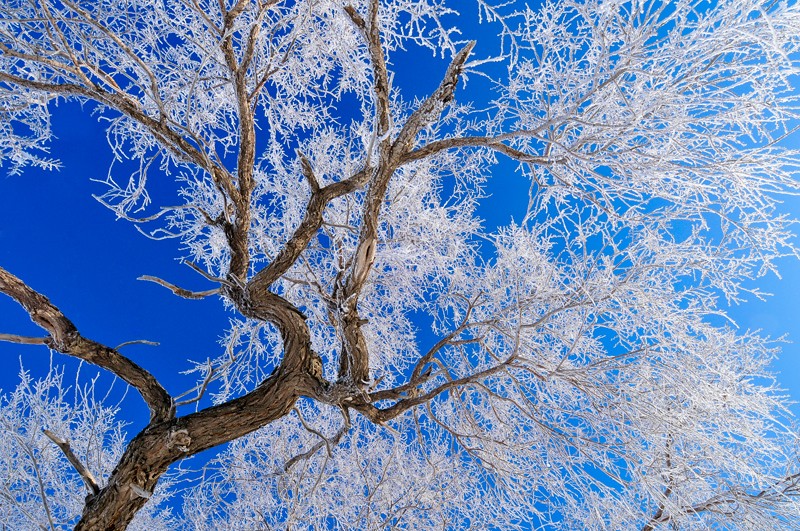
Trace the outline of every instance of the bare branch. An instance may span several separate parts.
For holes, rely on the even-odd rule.
[[[93,495],[97,495],[101,490],[94,476],[79,460],[72,450],[68,441],[59,437],[53,432],[47,429],[43,429],[43,433],[55,444],[60,448],[68,460],[73,466],[81,477]]]
[[[148,275],[138,276],[138,280],[147,281],[155,283],[165,287],[170,290],[175,294],[181,297],[188,299],[196,300],[220,293],[220,288],[216,288],[200,292],[196,292],[184,289],[177,286],[157,277]]]
[[[297,155],[300,160],[303,174],[306,178],[308,182],[311,189],[312,193],[318,193],[320,190],[320,186],[318,181],[314,173],[310,162],[300,150],[297,150]]]
[[[33,321],[51,334],[45,344],[55,350],[81,359],[110,371],[138,390],[149,407],[151,414],[151,421],[164,420],[172,415],[172,399],[166,391],[151,374],[115,350],[81,336],[73,323],[45,297],[31,289],[22,281],[4,269],[0,267],[0,291],[17,301],[29,314]]]
[[[127,341],[120,344],[113,349],[118,351],[118,350],[125,346],[136,344],[142,344],[152,346],[159,346],[160,343],[148,340],[130,340],[132,341]]]
[[[175,406],[178,407],[198,402],[201,400],[209,384],[214,378],[218,371],[215,367],[212,366],[210,360],[208,360],[208,371],[201,384],[180,395],[176,396],[176,400],[185,396],[196,390],[197,392],[194,398],[176,402]]]
[[[182,264],[183,263],[188,266],[202,276],[210,281],[224,285],[231,286],[231,284],[228,280],[220,278],[215,277],[210,275],[197,265],[191,261],[187,260],[183,260]]]
[[[28,344],[43,345],[47,344],[49,338],[45,337],[30,337],[22,336],[11,334],[0,334],[0,341],[22,344]]]

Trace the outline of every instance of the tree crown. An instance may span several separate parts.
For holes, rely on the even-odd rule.
[[[779,257],[796,254],[789,220],[778,208],[781,194],[796,193],[798,155],[783,142],[797,124],[800,9],[796,3],[721,0],[709,6],[694,1],[560,1],[531,5],[475,0],[476,15],[492,29],[475,37],[459,32],[458,3],[438,0],[218,0],[162,0],[148,3],[5,0],[0,26],[0,158],[15,175],[29,167],[58,168],[46,151],[56,102],[77,99],[102,120],[115,159],[98,200],[150,238],[175,238],[186,266],[208,286],[195,292],[157,276],[142,276],[184,298],[216,297],[234,313],[218,357],[188,367],[199,379],[189,396],[174,396],[150,372],[119,351],[83,336],[58,306],[11,273],[0,268],[0,290],[18,302],[47,334],[41,338],[3,334],[0,339],[39,344],[110,371],[138,391],[150,410],[150,424],[129,441],[85,450],[72,465],[91,493],[84,503],[65,501],[56,511],[47,499],[68,495],[21,479],[4,500],[7,525],[121,529],[129,526],[248,529],[258,527],[459,529],[563,526],[586,529],[726,526],[773,528],[799,517],[796,437],[767,371],[775,344],[721,322],[723,302],[742,301]],[[11,418],[2,459],[64,476],[84,418],[95,418],[100,439],[120,429],[90,395],[58,413],[64,396],[46,397],[27,381],[1,405]],[[157,512],[157,499],[178,480],[166,468],[183,458],[227,443],[186,497],[182,516]],[[494,188],[514,179],[528,203],[520,218],[497,227],[481,219]],[[423,52],[433,54],[438,76],[425,94],[403,84],[401,63]],[[155,178],[174,187],[162,207],[151,187]],[[38,385],[63,389],[57,370]],[[105,456],[81,466],[93,451]]]

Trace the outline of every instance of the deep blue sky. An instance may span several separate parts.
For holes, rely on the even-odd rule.
[[[218,355],[217,339],[225,329],[228,317],[218,300],[188,301],[176,297],[160,286],[135,280],[139,275],[152,274],[193,289],[207,289],[210,284],[177,261],[181,253],[177,240],[153,241],[143,238],[128,221],[114,221],[114,215],[91,197],[106,190],[103,185],[90,180],[105,178],[111,157],[103,130],[78,104],[62,104],[54,110],[54,132],[58,138],[52,143],[52,155],[62,160],[65,168],[59,172],[28,171],[17,177],[0,173],[0,264],[52,300],[77,326],[83,335],[112,346],[138,338],[162,343],[157,347],[133,345],[122,351],[154,374],[165,384],[171,393],[179,393],[191,386],[194,378],[179,376],[178,371],[188,368],[187,358],[201,360]],[[729,310],[742,329],[759,329],[774,337],[786,334],[789,341],[775,365],[779,380],[795,400],[800,400],[800,321],[796,318],[800,305],[800,262],[788,259],[781,262],[783,279],[768,277],[759,284],[763,291],[775,293],[765,302],[755,300]],[[9,390],[16,384],[20,356],[25,366],[35,372],[46,371],[49,355],[44,347],[0,343],[0,354],[4,369],[0,375],[0,389]],[[507,222],[513,213],[518,220],[524,211],[518,191],[504,182],[490,186],[492,198],[480,212],[493,223]],[[0,295],[0,333],[42,334],[18,305]],[[404,71],[413,68],[420,92],[429,92],[435,84],[440,67],[428,71],[425,62],[396,65]],[[140,400],[127,400],[133,432],[146,421],[146,412]],[[158,189],[170,186],[169,179],[153,173],[154,205],[165,204]],[[800,218],[800,200],[792,198],[786,209]]]
[[[218,300],[189,301],[178,298],[160,286],[135,280],[140,275],[153,274],[195,289],[208,289],[206,281],[179,263],[180,250],[177,240],[154,241],[144,238],[127,221],[115,221],[113,214],[91,197],[104,190],[104,186],[89,179],[105,177],[111,156],[102,129],[76,104],[61,105],[55,110],[53,154],[62,160],[65,168],[59,172],[28,171],[20,176],[0,175],[0,264],[48,297],[72,319],[84,335],[112,346],[134,339],[146,339],[162,343],[157,347],[135,345],[124,348],[124,352],[159,377],[173,394],[189,388],[193,379],[176,374],[189,366],[184,359],[203,360],[220,352],[216,342],[229,319]],[[729,310],[742,329],[761,329],[774,338],[786,334],[789,341],[774,367],[783,386],[789,390],[794,400],[800,400],[800,262],[788,258],[782,262],[782,280],[770,275],[760,282],[763,290],[775,294],[766,301],[753,300]],[[20,356],[28,369],[45,370],[50,356],[44,347],[0,343],[4,371],[0,375],[0,388],[8,390],[16,384]],[[499,223],[514,213],[518,220],[524,207],[511,187],[495,187],[481,214]],[[42,335],[20,307],[3,295],[0,299],[0,333]],[[155,204],[159,204],[158,189],[170,183],[167,179],[154,173]],[[786,209],[800,216],[800,198],[788,198]],[[142,422],[145,412],[142,406],[138,420]]]
[[[143,238],[128,221],[115,221],[114,214],[91,197],[104,191],[104,186],[89,179],[105,179],[111,158],[104,132],[94,120],[75,103],[58,106],[54,113],[54,130],[58,139],[52,143],[52,154],[63,161],[65,167],[59,172],[28,171],[22,176],[0,176],[0,265],[23,279],[33,288],[49,297],[76,325],[83,335],[111,346],[130,340],[145,339],[162,343],[158,347],[135,345],[125,347],[122,352],[155,374],[175,395],[191,386],[193,378],[178,376],[178,371],[188,368],[187,358],[201,360],[218,355],[217,339],[224,331],[229,317],[216,298],[199,301],[183,300],[156,284],[136,280],[139,275],[152,274],[198,289],[209,289],[207,281],[178,262],[179,244],[176,240],[154,241]],[[46,348],[0,343],[4,370],[0,376],[0,388],[9,389],[16,383],[20,355],[26,368],[46,370],[49,356]],[[0,299],[0,331],[8,333],[43,335],[19,306],[3,295]],[[155,173],[152,181],[158,198],[158,189],[171,183]],[[140,400],[127,400],[128,404],[140,406],[138,422],[146,420],[146,411]]]

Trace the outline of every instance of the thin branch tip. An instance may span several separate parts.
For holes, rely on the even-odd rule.
[[[151,346],[158,346],[161,344],[158,342],[147,340],[131,340],[122,343],[116,346],[113,350],[119,351],[123,347],[135,344],[141,344]]]
[[[12,334],[0,334],[0,341],[14,343],[18,344],[41,345],[46,345],[50,339],[49,337],[33,337],[23,336]]]
[[[198,300],[211,295],[220,294],[220,288],[216,288],[199,292],[188,290],[175,285],[157,277],[149,275],[142,275],[136,279],[138,280],[152,282],[167,288],[175,294],[183,298],[194,300]]]

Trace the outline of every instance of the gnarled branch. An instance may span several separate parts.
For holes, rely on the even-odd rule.
[[[110,371],[138,390],[150,409],[151,421],[165,420],[173,415],[172,399],[153,375],[114,349],[83,337],[72,322],[44,296],[30,288],[21,280],[4,269],[0,267],[0,291],[18,302],[28,313],[33,321],[51,335],[43,342],[54,350],[83,360]]]

